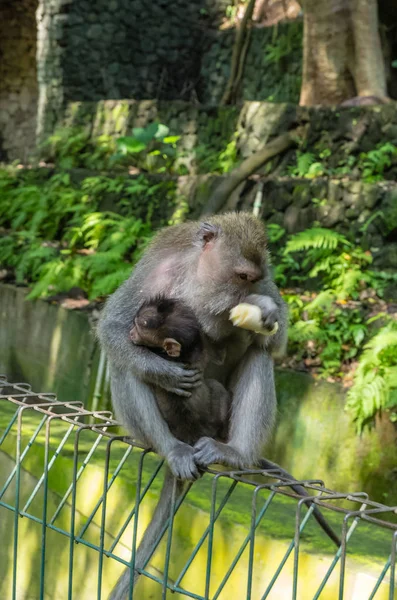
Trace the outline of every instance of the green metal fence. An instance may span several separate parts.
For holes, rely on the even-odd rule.
[[[209,468],[201,480],[171,502],[169,521],[161,540],[157,541],[139,584],[151,588],[137,588],[132,598],[193,598],[198,600],[287,598],[298,599],[393,600],[396,592],[397,509],[369,500],[365,493],[338,493],[328,489],[318,480],[305,480],[298,482],[312,495],[309,499],[292,491],[290,481],[277,470],[224,471]],[[6,600],[28,598],[84,599],[105,598],[123,566],[133,568],[134,549],[146,523],[161,484],[163,461],[150,451],[122,436],[109,411],[89,412],[78,402],[59,402],[53,394],[31,392],[29,385],[9,382],[0,376],[0,529],[4,551],[0,558],[0,597]],[[333,548],[312,517],[315,504],[340,532],[341,546]]]

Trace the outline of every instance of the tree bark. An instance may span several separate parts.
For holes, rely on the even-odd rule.
[[[353,53],[353,42],[351,34],[350,15],[348,0],[303,0],[302,4],[304,12],[303,63],[303,74],[300,101],[300,105],[335,105],[355,95],[354,81],[349,66]]]
[[[303,70],[300,105],[335,105],[355,96],[373,96],[381,98],[386,97],[386,78],[378,27],[377,0],[301,0],[304,11]]]
[[[387,96],[385,69],[383,58],[379,33],[378,18],[378,9],[376,0],[351,0],[352,4],[352,13],[353,17],[352,24],[354,36],[355,55],[354,72],[354,77],[358,96],[375,96],[381,98]]]

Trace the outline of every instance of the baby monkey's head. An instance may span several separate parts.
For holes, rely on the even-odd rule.
[[[191,356],[194,351],[202,351],[201,329],[199,323],[191,309],[179,300],[158,296],[144,302],[136,315],[130,334],[131,341],[137,345],[143,345],[155,349],[161,349],[166,352],[168,357],[186,360]]]

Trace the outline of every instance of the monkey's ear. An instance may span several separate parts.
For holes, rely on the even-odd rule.
[[[221,229],[219,226],[204,222],[201,225],[198,234],[200,239],[204,246],[218,237],[220,233]]]
[[[163,348],[166,352],[168,356],[175,357],[179,357],[181,352],[181,344],[178,343],[175,339],[171,338],[165,338],[163,344]]]

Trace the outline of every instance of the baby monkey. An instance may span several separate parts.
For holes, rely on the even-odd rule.
[[[135,318],[130,334],[131,341],[137,345],[144,345],[167,360],[180,362],[203,371],[208,361],[212,359],[214,363],[220,363],[219,357],[211,353],[199,323],[192,310],[181,301],[163,296],[157,296],[145,302],[140,308]],[[171,432],[180,441],[193,445],[202,437],[206,436],[226,442],[229,406],[229,394],[219,381],[211,379],[198,382],[190,397],[186,398],[166,391],[158,386],[155,391],[158,407]]]

